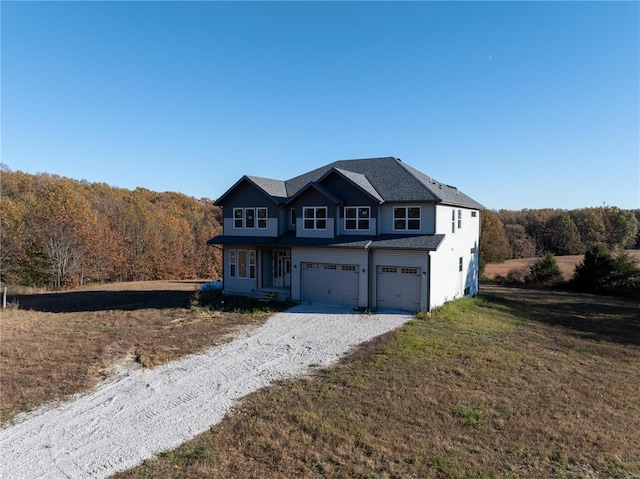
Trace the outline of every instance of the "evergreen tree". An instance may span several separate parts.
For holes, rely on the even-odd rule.
[[[553,254],[548,251],[546,254],[532,265],[530,269],[530,275],[528,279],[531,283],[543,286],[548,286],[562,280],[562,273]]]

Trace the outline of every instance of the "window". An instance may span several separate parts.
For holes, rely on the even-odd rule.
[[[471,217],[475,217],[477,216],[477,212],[476,211],[472,211],[471,213]]]
[[[370,207],[344,207],[345,221],[345,230],[369,230],[370,226]]]
[[[394,230],[401,230],[405,231],[410,230],[420,230],[420,207],[394,207]]]
[[[234,216],[234,228],[244,228],[244,216],[243,209],[241,208],[234,208],[233,212]]]
[[[230,250],[229,253],[229,273],[230,277],[236,277],[236,250]]]
[[[455,233],[456,220],[455,215],[455,210],[452,210],[452,233]]]
[[[238,250],[237,253],[238,264],[237,271],[238,273],[237,278],[247,278],[247,250]]]
[[[252,251],[249,251],[249,278],[251,279],[255,279],[256,275],[256,253],[254,250],[250,250]]]
[[[266,229],[267,227],[267,208],[257,208],[257,228],[260,229]]]
[[[462,224],[462,210],[458,210],[458,229],[460,229]]]
[[[295,226],[296,224],[296,212],[295,208],[291,208],[290,213],[291,221],[291,225]]]
[[[229,276],[232,277],[242,279],[256,279],[256,250],[239,250],[231,249],[229,252]]]
[[[303,207],[304,229],[309,230],[322,230],[326,229],[327,225],[327,207]]]
[[[255,210],[252,208],[246,208],[245,211],[245,228],[254,228],[255,226]]]
[[[462,272],[463,270],[463,259],[461,256],[459,259],[459,272]]]

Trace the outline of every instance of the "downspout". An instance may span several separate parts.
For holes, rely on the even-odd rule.
[[[429,251],[427,256],[428,260],[427,265],[427,289],[426,293],[427,307],[426,309],[429,313],[431,309],[430,301],[431,291],[431,251]]]

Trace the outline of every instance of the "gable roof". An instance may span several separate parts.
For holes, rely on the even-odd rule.
[[[287,201],[287,205],[288,204],[294,201],[302,194],[310,189],[314,189],[334,203],[337,204],[342,204],[342,199],[338,197],[321,185],[317,183],[313,182],[308,184],[301,189]]]
[[[283,203],[287,201],[286,187],[284,181],[277,180],[245,175],[239,180],[221,196],[213,202],[215,206],[220,206],[227,196],[237,188],[237,187],[244,182],[248,182],[263,192],[275,202],[279,204]]]
[[[463,193],[455,187],[441,183],[394,157],[384,157],[367,159],[339,160],[285,181],[245,176],[214,202],[218,205],[224,198],[244,180],[249,181],[270,196],[276,203],[281,204],[288,202],[311,184],[317,185],[317,183],[333,172],[341,175],[380,203],[389,202],[432,202],[478,209],[485,209],[482,205]]]
[[[482,205],[461,192],[457,188],[439,182],[394,157],[384,157],[367,159],[340,160],[286,181],[287,194],[292,195],[308,183],[317,181],[333,169],[338,171],[351,173],[350,179],[357,180],[359,186],[364,176],[367,183],[384,202],[433,202],[481,209],[485,209]]]

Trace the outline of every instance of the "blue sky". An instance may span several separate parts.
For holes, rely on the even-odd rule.
[[[286,180],[337,159],[395,156],[444,183],[453,184],[490,209],[557,208],[570,209],[605,205],[640,209],[640,3],[634,2],[15,2],[1,3],[1,161],[14,170],[49,173],[132,189],[139,186],[158,191],[178,191],[194,197],[216,198],[245,174]]]

